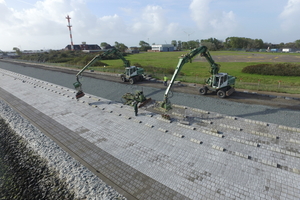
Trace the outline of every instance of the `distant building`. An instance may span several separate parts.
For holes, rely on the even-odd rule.
[[[270,49],[270,52],[278,52],[280,50],[278,49],[273,48],[275,49]]]
[[[292,49],[290,48],[284,48],[283,47],[282,52],[287,53],[292,52]]]
[[[41,53],[50,52],[50,49],[46,49],[48,50],[24,50],[23,49],[22,54],[32,54]]]
[[[137,47],[131,47],[129,48],[124,52],[129,53],[139,53],[139,48]]]
[[[8,52],[6,53],[7,57],[12,58],[18,57],[18,54],[15,52]]]
[[[267,52],[267,49],[259,49],[259,52]]]
[[[154,52],[164,52],[175,51],[176,49],[176,47],[174,45],[170,44],[161,44],[159,45],[153,45],[151,46],[151,50],[149,50],[147,51]]]
[[[99,45],[93,44],[82,44],[78,45],[73,45],[75,51],[81,51],[90,52],[94,52],[101,51],[101,49]],[[64,50],[71,50],[71,45],[67,45]]]

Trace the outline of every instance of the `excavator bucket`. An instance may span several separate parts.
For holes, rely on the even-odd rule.
[[[78,92],[76,94],[76,99],[78,99],[84,96],[85,94],[82,90],[81,86],[83,85],[78,81],[74,83],[73,84],[73,85]]]
[[[84,96],[86,94],[82,91],[78,91],[76,94],[76,99],[78,99]]]

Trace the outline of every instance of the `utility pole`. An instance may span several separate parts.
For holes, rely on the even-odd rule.
[[[73,52],[74,48],[72,37],[71,27],[73,27],[70,25],[70,21],[71,17],[70,19],[69,14],[66,18],[68,21],[68,26],[67,27],[69,28],[71,43],[71,49]]]

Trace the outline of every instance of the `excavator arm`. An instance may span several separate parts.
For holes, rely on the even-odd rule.
[[[122,54],[119,50],[114,48],[112,52],[114,54],[117,56],[123,61],[125,69],[127,67],[130,67],[130,61],[126,60]]]
[[[205,57],[208,62],[210,63],[211,67],[210,73],[213,75],[218,73],[220,67],[219,65],[215,63],[210,54],[208,51],[208,49],[206,46],[202,46],[192,50],[192,51],[185,55],[182,55],[179,59],[179,61],[173,75],[169,85],[168,86],[165,92],[164,96],[164,100],[161,106],[167,110],[171,108],[170,105],[169,98],[168,100],[168,95],[170,90],[173,85],[176,78],[183,66],[188,62],[192,62],[192,60],[195,56],[199,54],[204,57]]]
[[[99,54],[97,55],[90,61],[89,62],[89,63],[80,70],[76,75],[76,76],[78,80],[78,76],[79,76],[89,67],[98,60],[102,58],[100,57],[104,57]]]
[[[209,63],[211,65],[211,69],[210,71],[211,75],[213,75],[218,74],[220,67],[220,65],[216,63],[215,63],[210,54],[208,51],[204,51],[206,52],[201,53],[201,56],[206,58],[206,59]]]
[[[124,63],[124,67],[128,67],[130,66],[130,62],[124,58],[124,57],[121,52],[117,49],[115,48],[113,48],[109,50],[104,52],[104,53],[96,55],[92,60],[87,63],[76,75],[76,79],[77,81],[73,84],[76,90],[78,90],[76,97],[77,99],[82,97],[85,95],[82,90],[82,85],[80,81],[79,80],[80,75],[89,67],[93,64],[98,60],[101,60],[107,56],[111,54],[113,54],[117,56],[121,59],[122,59],[123,63]]]

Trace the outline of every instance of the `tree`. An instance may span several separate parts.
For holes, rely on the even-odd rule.
[[[211,50],[218,50],[222,49],[222,41],[219,40],[215,38],[207,38],[209,39],[205,39],[201,40],[201,45],[206,46]]]
[[[150,49],[151,49],[151,47],[148,43],[144,41],[140,41],[139,43],[140,47],[140,51],[146,51]]]
[[[200,43],[199,40],[191,40],[187,42],[187,46],[186,49],[193,49],[199,47]]]
[[[295,43],[296,48],[300,48],[300,40],[296,40]]]
[[[263,48],[264,46],[263,40],[261,39],[255,39],[254,42],[254,48],[259,49]]]
[[[256,49],[263,48],[264,46],[264,44],[262,40],[260,39],[256,39],[254,40],[249,38],[239,37],[227,37],[225,41],[224,46],[229,49]]]
[[[222,41],[219,40],[215,38],[207,38],[209,39],[201,40],[201,44],[208,47],[207,45],[208,45],[211,47],[208,49],[213,50],[218,50],[222,49]],[[208,44],[206,45],[203,44]]]
[[[177,41],[176,40],[172,40],[171,43],[174,47],[177,47]]]
[[[205,46],[211,51],[217,50],[217,49],[213,43],[209,41],[204,40],[206,41],[201,41],[201,45],[204,46]]]
[[[116,40],[115,44],[115,48],[121,51],[121,52],[125,52],[126,49],[128,49],[128,47],[122,43],[118,43]]]
[[[19,48],[17,47],[13,47],[13,50],[16,51],[17,54],[20,55],[21,55],[21,52]]]
[[[180,41],[178,41],[177,46],[177,50],[181,50],[182,48],[182,42]]]
[[[186,42],[182,42],[181,45],[182,49],[188,49],[189,47],[188,48],[188,43]]]
[[[111,45],[105,42],[102,42],[100,45],[101,48],[106,49],[110,49],[111,47]]]

